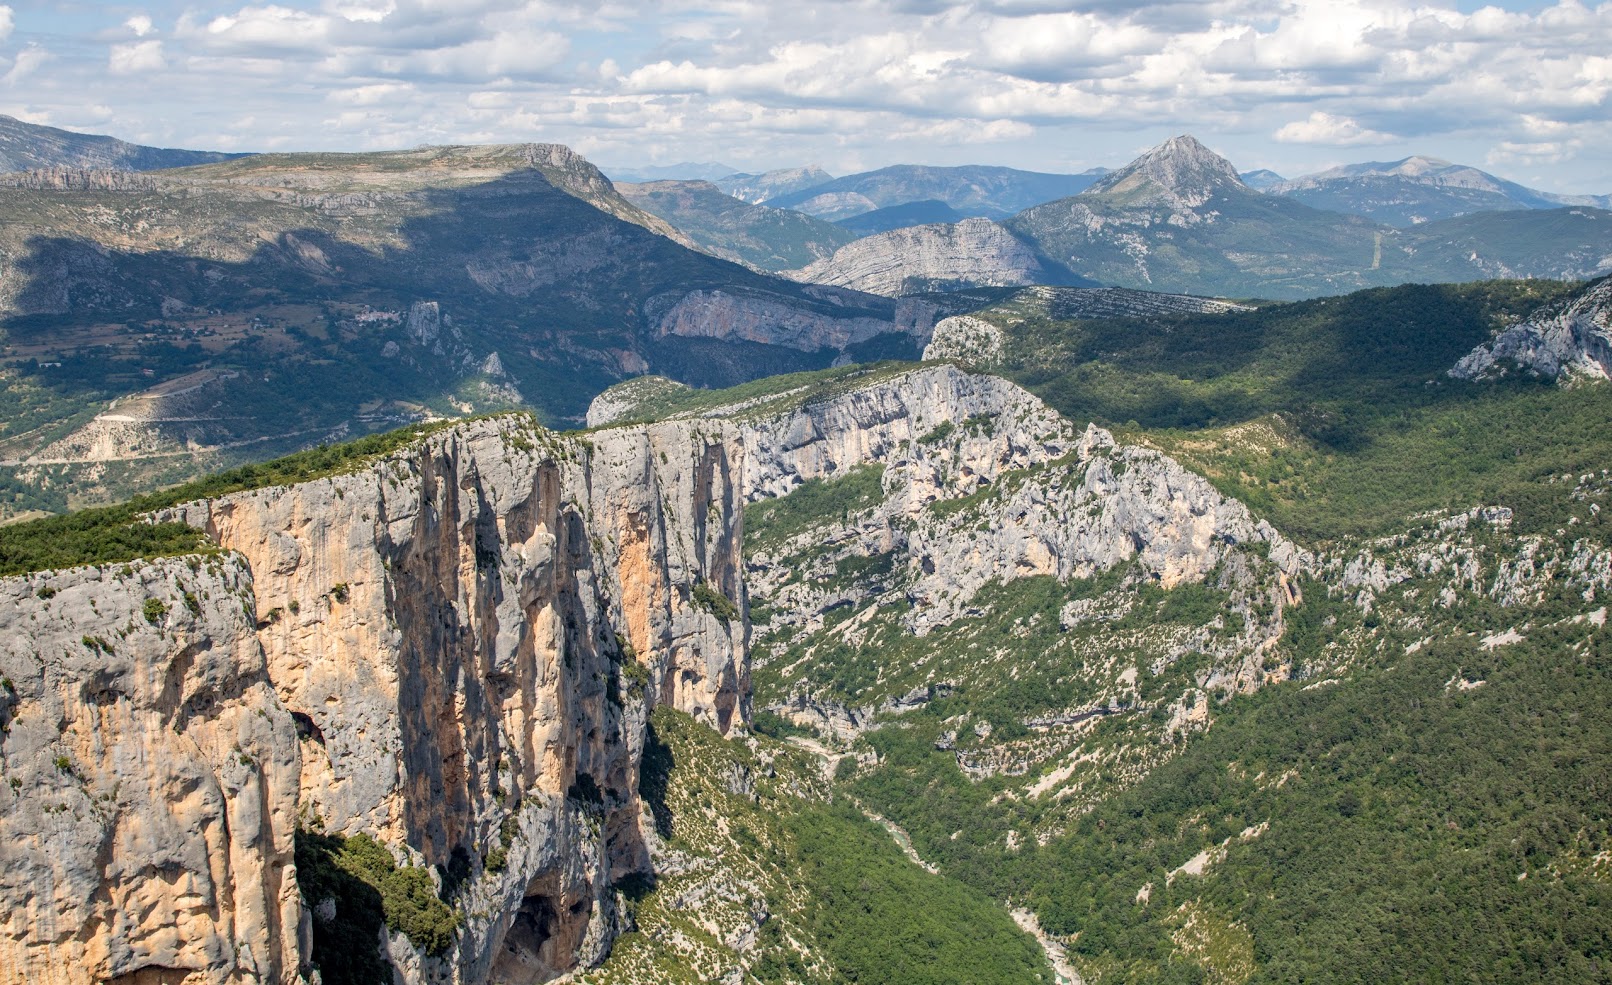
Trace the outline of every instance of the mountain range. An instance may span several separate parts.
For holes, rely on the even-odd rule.
[[[748,203],[725,193],[713,182],[684,180],[637,183],[616,182],[615,188],[636,206],[670,224],[704,251],[766,272],[802,267],[825,257],[857,238],[855,232],[802,213]]]
[[[535,407],[550,420],[579,419],[590,397],[614,380],[652,370],[699,385],[723,384],[889,349],[915,354],[930,326],[927,306],[772,278],[687,247],[688,238],[626,200],[588,161],[557,145],[518,145],[367,154],[263,155],[169,172],[34,172],[0,177],[0,325],[5,347],[0,478],[28,504],[63,507],[68,500],[173,481],[197,470],[424,418],[519,406]]]
[[[1552,209],[1564,206],[1588,206],[1603,209],[1612,208],[1612,196],[1564,196],[1537,191],[1473,168],[1429,157],[1416,156],[1393,162],[1346,165],[1296,179],[1261,183],[1259,190],[1292,198],[1317,208],[1362,215],[1399,227],[1474,213],[1526,209]]]
[[[937,167],[913,165],[899,165],[847,176],[768,199],[772,207],[793,209],[830,220],[842,220],[889,206],[924,200],[940,201],[965,216],[1001,218],[1033,205],[1076,193],[1094,182],[1103,172],[1101,168],[1076,175],[1051,174],[987,166]]]

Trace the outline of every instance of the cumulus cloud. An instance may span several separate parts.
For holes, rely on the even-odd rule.
[[[1389,143],[1395,139],[1392,135],[1364,128],[1351,118],[1338,116],[1322,111],[1314,111],[1304,120],[1290,122],[1273,133],[1276,140],[1286,143],[1317,144],[1340,146]]]
[[[30,44],[16,55],[9,69],[4,76],[0,78],[0,84],[13,87],[30,76],[42,65],[54,57],[45,48]]]
[[[12,8],[8,6],[0,5],[0,42],[8,40],[14,29],[14,14]]]
[[[158,40],[147,40],[129,43],[113,45],[110,50],[108,68],[111,73],[117,75],[128,75],[165,69],[167,65],[162,42]]]
[[[1464,14],[1453,0],[1181,0],[1137,3],[1115,0],[836,0],[792,6],[757,0],[604,0],[235,0],[227,5],[196,5],[157,40],[156,20],[123,7],[102,26],[113,56],[67,79],[69,55],[48,74],[63,81],[54,105],[65,111],[104,74],[121,72],[118,113],[159,125],[157,103],[211,107],[212,135],[242,142],[368,146],[386,141],[556,139],[639,161],[661,154],[773,166],[833,155],[839,161],[913,159],[948,148],[1041,169],[1123,163],[1139,143],[1191,130],[1245,161],[1291,171],[1294,161],[1336,162],[1319,149],[1380,144],[1454,158],[1578,162],[1584,175],[1604,180],[1587,162],[1612,154],[1612,137],[1604,134],[1612,83],[1612,1],[1568,0],[1525,12],[1488,7]],[[11,30],[9,8],[0,7],[0,40]],[[256,121],[254,134],[230,125],[244,115]],[[186,69],[144,83],[163,64]],[[18,54],[8,80],[31,72]],[[310,135],[307,120],[327,121]]]

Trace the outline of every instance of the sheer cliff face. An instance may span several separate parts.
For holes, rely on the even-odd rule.
[[[804,481],[845,475],[863,465],[882,465],[882,501],[869,515],[839,527],[813,527],[801,542],[853,545],[863,557],[892,551],[911,572],[900,593],[914,606],[905,626],[920,635],[955,618],[985,584],[1038,575],[1082,579],[1132,560],[1164,586],[1200,581],[1240,543],[1264,543],[1276,568],[1295,575],[1304,559],[1296,548],[1237,501],[1221,495],[1204,479],[1153,450],[1117,444],[1109,433],[1093,426],[1078,430],[1031,394],[1010,382],[947,365],[923,369],[785,413],[746,422],[746,495],[751,501],[785,495]],[[760,552],[750,560],[751,585],[777,609],[815,613],[839,600],[783,562],[798,544],[784,544],[781,556]]]
[[[841,247],[831,256],[784,275],[804,282],[840,286],[892,297],[941,287],[1017,286],[1035,283],[1062,283],[1070,280],[1069,274],[1047,263],[1034,249],[988,218],[971,218],[952,225],[933,224],[902,228],[870,236]]]
[[[748,714],[745,623],[726,621],[694,602],[700,582],[743,607],[738,541],[740,446],[720,423],[673,423],[559,439],[514,417],[478,422],[439,433],[359,474],[237,494],[174,509],[174,516],[206,529],[229,552],[217,588],[187,583],[183,561],[130,565],[132,582],[117,581],[114,569],[80,569],[71,611],[62,611],[70,592],[39,599],[34,578],[1,582],[28,629],[5,636],[24,648],[6,652],[4,671],[18,687],[6,715],[42,732],[25,746],[5,740],[6,772],[24,785],[0,821],[18,833],[60,829],[83,859],[40,845],[33,863],[5,863],[0,891],[9,896],[4,983],[42,976],[53,955],[69,955],[51,985],[159,969],[161,981],[282,981],[311,957],[296,928],[306,918],[289,872],[290,844],[297,816],[341,834],[369,833],[405,863],[471,867],[452,904],[462,917],[454,945],[439,959],[418,954],[399,934],[387,945],[406,981],[543,981],[602,956],[616,930],[611,883],[646,869],[637,770],[647,709],[666,702],[724,731]],[[126,817],[138,832],[166,823],[165,850],[148,871],[105,869],[95,861],[116,845]],[[160,636],[140,618],[145,597],[170,574],[168,613],[198,639]],[[184,682],[199,676],[210,688],[207,746],[168,708],[185,706]],[[83,684],[118,663],[127,646],[148,664],[121,690]],[[154,943],[145,952],[97,957],[95,948],[127,947],[129,923],[147,919]],[[78,640],[102,611],[118,661]],[[34,619],[62,610],[60,640],[41,641]],[[64,900],[37,899],[38,886],[64,886]],[[164,780],[165,770],[192,769],[195,783]],[[243,798],[235,792],[250,781],[274,792]],[[137,777],[136,789],[164,787],[143,800],[117,770]],[[254,804],[254,825],[224,815]],[[207,941],[252,940],[249,954]],[[77,772],[55,770],[55,755],[69,755]],[[484,863],[501,845],[508,861]],[[108,905],[127,892],[144,901]]]
[[[74,985],[81,982],[179,982],[188,971],[207,981],[279,981],[296,971],[300,902],[291,864],[299,755],[293,722],[275,695],[250,615],[253,580],[239,558],[150,563],[55,572],[0,581],[0,746],[5,782],[0,788],[0,984]]]

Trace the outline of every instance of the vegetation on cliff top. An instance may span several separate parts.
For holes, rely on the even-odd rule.
[[[442,421],[367,436],[347,443],[319,447],[260,464],[250,464],[157,493],[148,494],[114,506],[94,508],[0,526],[0,576],[90,564],[115,563],[140,559],[211,551],[213,547],[202,532],[183,523],[148,523],[145,515],[186,502],[272,486],[293,484],[353,471],[458,422]]]
[[[1497,502],[1512,506],[1528,529],[1555,529],[1561,510],[1540,500],[1540,482],[1550,474],[1599,468],[1612,457],[1605,388],[1561,388],[1528,379],[1476,384],[1449,378],[1445,371],[1496,328],[1574,291],[1577,285],[1546,281],[1496,281],[1461,285],[1408,285],[1213,316],[1057,321],[1008,303],[978,313],[1006,325],[1004,374],[1030,389],[1071,420],[1109,425],[1124,439],[1155,445],[1208,477],[1224,492],[1249,504],[1288,535],[1310,542],[1379,532],[1415,511]]]

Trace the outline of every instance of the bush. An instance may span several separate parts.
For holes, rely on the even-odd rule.
[[[431,955],[443,954],[452,944],[460,918],[438,895],[427,869],[412,866],[398,867],[389,851],[365,833],[344,838],[300,829],[296,835],[297,878],[304,899],[311,908],[328,899],[335,901],[336,917],[328,922],[315,918],[314,964],[328,985],[387,985],[391,980],[390,972],[378,956],[374,942],[381,925],[405,935],[414,946]]]
[[[695,605],[727,622],[731,622],[741,617],[738,607],[722,593],[711,586],[707,581],[695,582],[692,591],[692,597]]]

